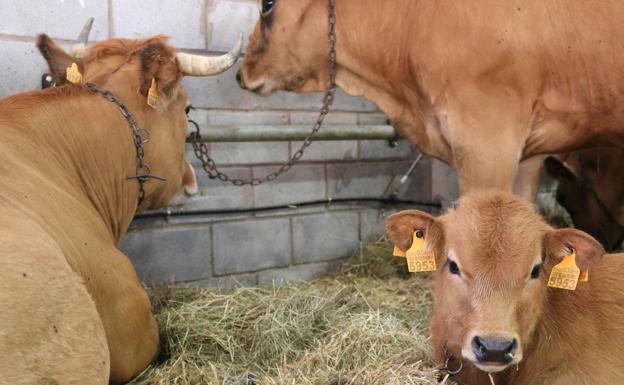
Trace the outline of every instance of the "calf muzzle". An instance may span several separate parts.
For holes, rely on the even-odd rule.
[[[475,336],[471,342],[472,349],[478,361],[482,363],[508,364],[512,362],[516,353],[518,346],[516,339],[507,339],[496,337],[487,337]]]

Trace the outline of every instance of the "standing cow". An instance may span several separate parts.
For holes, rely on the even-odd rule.
[[[192,187],[195,183],[192,172],[184,159],[187,95],[181,84],[183,75],[209,76],[230,68],[240,51],[240,41],[233,51],[221,57],[206,58],[177,53],[162,36],[139,40],[112,39],[93,45],[78,59],[62,51],[47,35],[40,35],[37,44],[48,64],[58,88],[20,94],[0,100],[0,251],[0,384],[104,384],[125,382],[142,371],[156,356],[159,350],[158,332],[148,298],[129,259],[116,248],[136,211],[166,206],[187,180]],[[85,85],[67,85],[67,78]]]
[[[609,143],[624,146],[624,49],[621,42],[624,31],[624,2],[617,0],[594,2],[576,0],[487,0],[476,2],[469,0],[335,0],[337,47],[337,84],[348,93],[363,96],[376,103],[402,135],[424,152],[442,160],[458,170],[461,193],[483,187],[511,191],[520,166],[532,188],[516,188],[528,197],[535,194],[541,161],[536,155],[568,151],[583,147]],[[278,90],[302,92],[324,90],[328,83],[328,0],[261,0],[261,17],[251,37],[238,77],[242,88],[267,96]]]
[[[468,193],[458,202],[458,207],[437,218],[416,210],[402,211],[386,219],[386,232],[392,242],[404,251],[410,249],[415,232],[425,238],[424,248],[434,253],[437,270],[434,274],[434,308],[432,322],[432,341],[438,362],[443,363],[448,359],[450,370],[458,369],[462,360],[463,368],[454,378],[466,385],[490,385],[489,372],[497,385],[620,385],[624,383],[624,366],[620,363],[624,353],[624,277],[624,254],[605,255],[602,246],[589,235],[577,229],[554,229],[547,225],[530,204],[508,193]],[[576,263],[581,271],[589,271],[589,281],[578,283],[575,291],[546,287],[553,267],[572,253],[576,253]]]

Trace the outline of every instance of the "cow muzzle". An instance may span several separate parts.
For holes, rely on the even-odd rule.
[[[473,363],[478,369],[488,372],[498,372],[503,370],[512,365],[519,363],[522,358],[522,354],[519,342],[515,336],[493,335],[474,335],[471,339],[469,345],[464,347],[462,354],[465,358]]]

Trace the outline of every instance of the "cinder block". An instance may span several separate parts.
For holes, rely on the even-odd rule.
[[[41,75],[48,70],[44,60],[36,49],[34,42],[0,41],[0,68],[0,98],[8,96],[17,93],[40,88],[41,82]]]
[[[292,218],[294,257],[295,263],[302,263],[334,260],[351,256],[359,243],[358,216],[356,212],[329,212],[327,213],[296,217]]]
[[[34,36],[40,33],[46,33],[54,38],[71,39],[77,38],[83,26],[90,17],[96,18],[90,36],[90,41],[102,40],[108,38],[108,2],[100,0],[44,1],[36,0],[0,0],[0,33],[24,36]]]
[[[384,226],[385,220],[387,217],[400,210],[399,208],[384,208],[380,209],[367,209],[359,212],[360,218],[360,240],[365,241],[374,242],[384,235],[385,231]]]
[[[288,114],[283,111],[233,111],[213,110],[209,112],[208,119],[209,125],[235,126],[242,125],[283,125],[288,123]]]
[[[264,183],[255,187],[255,206],[258,207],[300,202],[305,201],[324,199],[326,194],[325,173],[324,165],[294,165],[289,171],[279,177],[276,181],[272,182]],[[274,166],[270,167],[254,167],[254,175],[259,176],[263,176],[278,169]]]
[[[305,161],[352,160],[357,159],[357,141],[348,141],[316,141],[306,148],[303,156],[301,159]],[[290,143],[291,150],[291,154],[293,154],[301,148],[303,142],[298,141]]]
[[[148,283],[179,282],[196,280],[209,277],[211,273],[210,258],[211,243],[210,238],[210,232],[208,228],[181,228],[144,232],[128,233],[120,245],[120,249],[130,257],[141,279]]]
[[[253,188],[248,185],[239,187],[227,182],[223,182],[217,179],[210,179],[202,168],[196,168],[196,172],[198,183],[200,187],[200,195],[189,199],[184,205],[184,209],[190,211],[198,210],[240,208],[252,207],[254,202],[254,195]],[[233,178],[250,179],[252,174],[250,168],[230,168],[226,167],[220,170]]]
[[[353,164],[327,164],[328,186],[328,195],[334,198],[379,197],[390,194],[394,190],[391,186],[398,186],[398,181],[410,166],[411,162],[401,161],[391,162],[359,163]],[[412,174],[407,185],[400,188],[401,197],[416,200],[430,200],[430,178],[429,161],[421,161]]]
[[[242,275],[234,275],[225,277],[211,278],[203,280],[198,281],[188,282],[186,286],[204,288],[219,288],[217,289],[236,287],[251,287],[257,285],[257,274],[244,274]]]
[[[407,140],[399,140],[396,147],[392,147],[388,141],[384,140],[369,140],[365,141],[359,141],[359,159],[396,159],[415,158],[416,151]]]
[[[113,27],[115,36],[130,38],[145,37],[158,34],[164,34],[172,37],[171,44],[179,48],[206,49],[206,29],[204,0],[187,0],[183,1],[171,0],[146,0],[140,1],[112,0]]]
[[[282,285],[290,283],[309,281],[322,277],[339,270],[343,262],[337,261],[333,261],[331,262],[327,262],[299,265],[284,269],[269,270],[258,273],[258,283],[260,284],[273,283],[277,285]]]
[[[447,207],[459,197],[459,191],[457,173],[446,164],[436,159],[431,158],[431,192],[432,200],[439,202],[445,207]]]
[[[211,143],[210,148],[210,155],[215,161],[217,165],[229,165],[278,163],[288,161],[289,155],[288,142],[220,142],[218,143]]]
[[[241,89],[235,79],[236,73],[240,64],[240,60],[234,67],[217,76],[207,77],[185,77],[183,81],[186,88],[189,93],[191,103],[197,107],[212,109],[227,109],[231,108],[240,110],[275,109],[294,110],[309,109],[320,109],[323,97],[321,93],[306,93],[278,92],[266,98]],[[373,104],[360,97],[347,96],[343,91],[338,91],[332,109],[346,111],[376,111],[377,107]]]
[[[218,276],[239,273],[251,272],[265,269],[288,266],[290,259],[290,231],[289,220],[285,218],[213,224],[214,275]]]
[[[243,32],[244,43],[246,47],[249,37],[259,17],[259,9],[256,1],[207,0],[207,24],[209,40],[208,48],[212,51],[227,52],[232,48],[238,37],[239,32]]]

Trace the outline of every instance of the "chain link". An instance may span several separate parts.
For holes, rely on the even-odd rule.
[[[107,101],[114,103],[119,109],[122,115],[127,121],[129,126],[132,130],[133,141],[136,151],[137,162],[134,175],[127,176],[125,180],[137,179],[139,186],[138,206],[145,200],[145,194],[144,184],[150,179],[156,179],[165,182],[165,178],[152,174],[150,165],[145,162],[144,157],[145,153],[143,145],[149,142],[151,138],[149,130],[139,128],[134,116],[120,99],[113,93],[100,87],[96,83],[88,82],[83,85],[88,91],[101,94]]]
[[[335,0],[328,0],[328,30],[329,54],[328,58],[329,64],[329,81],[328,88],[323,99],[323,103],[318,117],[309,135],[305,138],[301,147],[292,156],[289,161],[280,166],[277,170],[261,178],[256,177],[249,179],[244,179],[232,178],[218,170],[214,160],[208,155],[208,148],[206,144],[202,142],[199,124],[191,120],[188,121],[195,126],[195,130],[190,135],[190,141],[192,145],[195,156],[201,161],[202,167],[208,175],[210,179],[218,179],[224,182],[229,182],[236,186],[253,185],[253,186],[272,181],[276,179],[282,174],[288,171],[303,156],[306,149],[311,145],[313,138],[322,126],[325,117],[329,112],[330,107],[334,100],[336,85],[336,39],[335,26],[336,22],[335,9]]]

